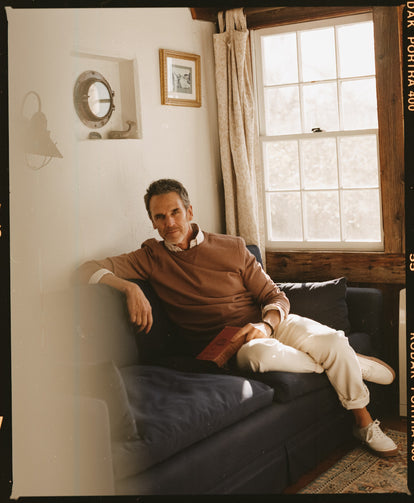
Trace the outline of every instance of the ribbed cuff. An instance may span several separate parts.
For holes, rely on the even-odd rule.
[[[113,275],[113,272],[107,269],[103,268],[95,272],[90,278],[88,282],[90,284],[95,284],[99,283],[99,282],[104,275],[108,274],[108,273]]]
[[[274,310],[278,310],[280,314],[281,322],[284,321],[285,317],[285,314],[283,310],[276,304],[268,304],[262,308],[262,319],[268,311]]]

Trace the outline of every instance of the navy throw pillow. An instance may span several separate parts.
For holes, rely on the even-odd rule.
[[[278,286],[287,296],[291,304],[290,312],[305,317],[312,319],[337,330],[343,330],[347,336],[350,331],[350,323],[348,317],[348,309],[345,296],[346,294],[346,277],[336,279],[324,282],[290,283],[279,283]]]

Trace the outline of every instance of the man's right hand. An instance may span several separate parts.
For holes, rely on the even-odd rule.
[[[126,298],[127,306],[131,322],[137,325],[140,330],[148,333],[152,327],[153,321],[151,305],[140,287],[134,283],[117,277],[117,276],[110,274],[106,274],[100,279],[100,283],[104,283],[121,291],[125,294]]]

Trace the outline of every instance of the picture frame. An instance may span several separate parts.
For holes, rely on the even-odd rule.
[[[200,59],[199,55],[164,49],[159,49],[160,67],[161,104],[168,105],[196,107],[201,107],[201,80]]]

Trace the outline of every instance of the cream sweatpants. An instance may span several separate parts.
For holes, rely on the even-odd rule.
[[[369,392],[362,378],[361,369],[356,355],[343,331],[333,329],[310,319],[293,314],[289,314],[284,321],[280,323],[275,332],[275,338],[262,338],[254,339],[243,345],[237,354],[237,365],[244,370],[251,370],[256,372],[279,371],[302,372],[321,372],[325,371],[329,380],[336,391],[343,407],[349,410],[365,407],[369,402]]]

